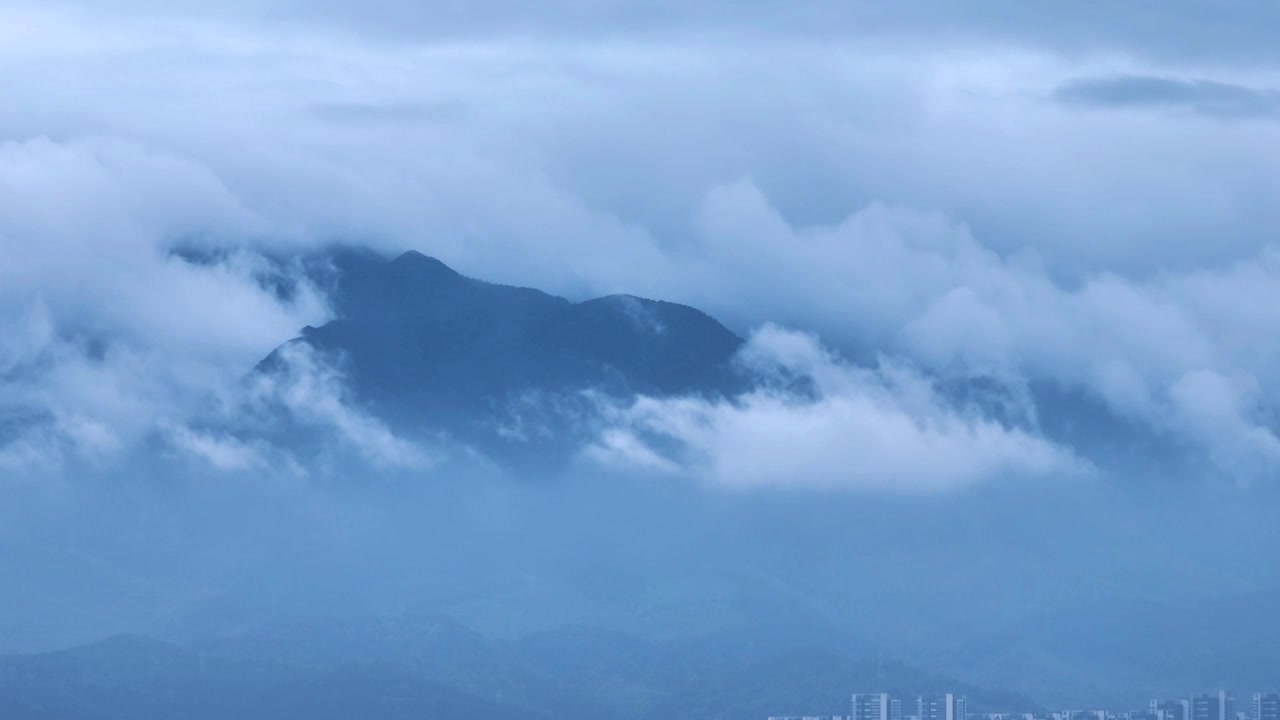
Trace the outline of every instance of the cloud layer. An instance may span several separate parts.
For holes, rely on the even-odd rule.
[[[776,488],[852,489],[912,493],[959,489],[989,480],[1081,475],[1088,468],[1070,452],[1022,429],[1006,427],[974,411],[964,412],[942,398],[928,379],[906,368],[884,363],[873,371],[837,360],[812,337],[768,325],[755,333],[744,351],[744,363],[755,372],[801,383],[807,390],[770,386],[730,400],[643,398],[610,414],[611,425],[587,451],[588,458],[609,465],[677,474],[691,472],[715,486],[735,489]]]
[[[942,484],[965,484],[983,476],[1040,472],[1072,453],[1042,438],[1035,422],[1015,430],[957,407],[930,386],[981,375],[1016,391],[1047,382],[1098,401],[1120,418],[1199,455],[1231,479],[1273,476],[1279,456],[1275,417],[1280,329],[1265,301],[1280,281],[1277,254],[1280,126],[1269,122],[1277,84],[1269,5],[1110,4],[1106,22],[1072,4],[911,2],[886,6],[822,2],[784,17],[762,4],[685,3],[643,16],[629,3],[554,3],[536,18],[512,3],[408,4],[386,0],[354,13],[347,4],[227,3],[214,10],[148,2],[121,3],[109,18],[87,3],[0,6],[0,74],[11,79],[0,120],[0,319],[10,331],[0,338],[0,463],[16,468],[71,455],[106,458],[156,436],[221,468],[255,468],[262,449],[195,428],[194,419],[241,406],[239,379],[272,348],[329,315],[323,295],[279,259],[338,240],[431,253],[470,275],[582,297],[623,291],[696,304],[744,331],[768,321],[818,335],[829,348],[880,369],[864,371],[832,359],[825,373],[845,379],[810,400],[764,393],[723,405],[659,401],[635,406],[604,445],[617,452],[653,450],[645,433],[673,436],[702,474],[729,475],[717,447],[776,427],[809,429],[791,441],[831,460],[819,484],[838,484],[837,426],[886,433],[880,448],[975,449]],[[297,388],[324,389],[296,410],[395,466],[415,453],[358,411],[327,368],[313,365]],[[886,467],[927,486],[934,467],[909,454],[865,457],[868,478]],[[756,458],[750,465],[785,475],[790,466]]]
[[[748,32],[760,36],[799,36],[819,41],[928,38],[933,43],[975,43],[1027,45],[1064,52],[1124,52],[1166,58],[1194,58],[1245,62],[1276,58],[1271,30],[1280,22],[1280,11],[1263,0],[1231,0],[1225,3],[1179,0],[1155,4],[1137,0],[1118,0],[1099,6],[1052,0],[1029,6],[1016,0],[907,0],[891,3],[815,0],[787,7],[759,0],[661,0],[639,3],[629,0],[548,0],[534,8],[517,0],[478,0],[464,4],[399,0],[373,0],[359,5],[338,0],[233,0],[213,6],[193,0],[123,0],[113,4],[111,16],[123,14],[150,18],[193,18],[248,23],[271,28],[285,27],[334,28],[392,41],[407,42],[491,36],[618,37],[672,33]],[[55,0],[54,6],[102,12],[92,0]]]
[[[0,305],[0,317],[9,331],[0,340],[0,409],[9,420],[7,456],[20,452],[29,460],[58,464],[65,455],[107,455],[135,444],[166,423],[182,419],[220,399],[265,353],[304,324],[323,321],[327,314],[324,299],[301,278],[287,300],[267,290],[261,278],[269,269],[263,256],[237,248],[261,231],[261,224],[204,167],[118,139],[88,139],[63,142],[37,139],[0,145]],[[191,239],[232,248],[218,263],[200,264],[181,258],[172,249]]]
[[[1163,108],[1188,111],[1216,117],[1233,118],[1274,118],[1280,110],[1280,92],[1273,89],[1258,89],[1241,85],[1207,80],[1131,75],[1077,78],[1066,83],[1055,91],[1055,96],[1064,103],[1109,108]]]
[[[1276,362],[1280,324],[1260,303],[1280,284],[1280,253],[1271,248],[1232,264],[1186,272],[1161,272],[1141,281],[1106,272],[1092,274],[1071,286],[1053,277],[1035,255],[1004,257],[981,245],[966,227],[935,214],[873,205],[834,225],[797,228],[786,221],[752,183],[746,181],[710,192],[703,206],[703,233],[697,260],[713,282],[694,285],[712,288],[705,302],[728,292],[729,285],[766,292],[772,277],[796,278],[795,289],[772,300],[773,315],[795,323],[820,322],[831,338],[912,359],[940,377],[986,377],[1018,384],[1027,380],[1048,380],[1098,398],[1114,414],[1208,453],[1225,473],[1242,480],[1272,476],[1277,468],[1275,406],[1280,380]]]

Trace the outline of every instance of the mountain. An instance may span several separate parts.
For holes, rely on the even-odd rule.
[[[437,259],[412,251],[391,258],[366,250],[340,248],[301,258],[308,276],[322,286],[334,310],[334,320],[319,327],[307,327],[260,362],[256,372],[268,375],[289,372],[291,352],[308,349],[340,370],[352,399],[404,435],[449,435],[488,456],[530,469],[549,461],[554,465],[591,438],[602,403],[626,401],[639,395],[727,397],[748,389],[755,381],[733,363],[745,341],[707,314],[685,305],[617,294],[576,302],[531,288],[506,286],[464,276]],[[1073,388],[1043,381],[1011,386],[993,378],[943,375],[935,378],[944,397],[958,407],[970,409],[1008,425],[1044,434],[1098,465],[1132,477],[1165,479],[1189,460],[1186,449],[1137,422],[1119,417],[1101,401]],[[285,296],[293,291],[284,277],[264,276],[260,280]],[[880,348],[864,348],[857,354],[869,362]]]
[[[1274,687],[1280,666],[1280,619],[1274,611],[1277,587],[1180,605],[1162,597],[1127,602],[1105,597],[1079,608],[1073,617],[1036,617],[966,648],[943,663],[957,674],[981,676],[999,684],[1015,684],[1049,703],[1084,697],[1112,706],[1138,705],[1151,697],[1174,696],[1199,688],[1226,687],[1241,690]]]
[[[271,660],[263,663],[226,660],[138,636],[118,636],[97,643],[49,653],[0,657],[0,717],[15,720],[129,720],[139,718],[199,720],[225,718],[303,718],[312,719],[366,717],[391,718],[484,718],[488,720],[546,720],[545,716],[444,686],[384,661],[351,656],[341,666],[313,672]]]
[[[500,457],[543,452],[549,447],[570,445],[565,434],[579,424],[569,421],[592,412],[594,400],[583,393],[617,400],[642,395],[732,395],[747,386],[731,362],[744,341],[708,315],[688,306],[618,294],[575,303],[537,290],[494,284],[463,276],[436,259],[412,251],[391,259],[365,252],[347,251],[332,255],[330,296],[337,318],[321,327],[311,327],[259,363],[259,373],[286,372],[289,350],[304,346],[337,363],[355,397],[397,428],[446,432]]]
[[[798,645],[790,650],[756,644],[746,635],[713,635],[657,642],[588,626],[567,627],[515,640],[488,639],[441,620],[408,617],[314,623],[243,634],[199,647],[181,647],[138,636],[120,636],[58,652],[0,657],[0,707],[6,719],[67,720],[262,718],[439,718],[501,720],[654,720],[671,717],[726,718],[761,717],[790,711],[840,713],[851,690],[887,689],[906,694],[944,689],[968,693],[973,708],[1036,708],[1032,702],[1012,694],[991,693],[897,663],[854,659],[837,652]]]

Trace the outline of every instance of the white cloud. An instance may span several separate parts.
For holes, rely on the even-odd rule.
[[[813,393],[773,386],[730,400],[641,398],[632,405],[614,410],[613,422],[586,454],[595,461],[659,472],[690,472],[713,485],[736,489],[769,488],[855,489],[910,493],[952,490],[995,480],[1080,474],[1086,467],[1071,452],[1037,436],[949,406],[925,378],[908,369],[886,363],[874,371],[843,363],[826,352],[813,337],[768,326],[756,332],[744,352],[744,360],[760,370],[780,370],[792,378],[812,382]]]
[[[1219,470],[1232,478],[1252,466],[1255,475],[1278,467],[1268,439],[1275,435],[1268,421],[1280,398],[1280,323],[1260,300],[1280,285],[1280,252],[1269,247],[1239,261],[1182,272],[1163,271],[1141,280],[1101,271],[1070,284],[1054,277],[1035,256],[1003,256],[980,244],[967,227],[936,214],[873,204],[831,225],[797,227],[784,219],[752,182],[744,181],[709,193],[704,208],[703,237],[694,260],[714,282],[702,285],[708,305],[733,292],[760,293],[759,305],[773,308],[772,317],[824,327],[829,338],[911,360],[943,376],[983,375],[1020,385],[1029,380],[1050,380],[1099,398],[1118,414],[1215,458]],[[1188,402],[1181,384],[1202,371],[1233,379],[1235,402],[1218,404]],[[1258,440],[1242,443],[1221,429],[1228,419],[1238,435]]]
[[[1172,421],[1194,437],[1202,438],[1210,450],[1212,459],[1219,467],[1229,471],[1231,479],[1242,485],[1273,476],[1280,465],[1280,439],[1274,426],[1274,408],[1270,409],[1272,425],[1264,421],[1264,409],[1258,406],[1257,388],[1249,377],[1230,378],[1210,370],[1194,370],[1175,381],[1169,392],[1173,412]]]
[[[1223,435],[1182,417],[1209,412],[1201,403],[1180,404],[1174,389],[1187,374],[1205,370],[1238,383],[1237,420],[1252,433],[1265,433],[1280,381],[1267,360],[1280,329],[1262,302],[1280,276],[1271,242],[1279,228],[1276,123],[1240,123],[1227,134],[1212,118],[1139,112],[1086,114],[1052,101],[1052,91],[1070,77],[1127,74],[1180,77],[1192,71],[1147,59],[1088,54],[1070,59],[1034,45],[821,42],[788,33],[754,36],[747,50],[732,29],[694,38],[667,34],[561,37],[448,34],[398,44],[349,35],[324,22],[267,31],[256,14],[99,16],[83,5],[0,7],[0,73],[11,79],[1,117],[0,182],[0,321],[20,330],[0,339],[0,407],[18,412],[38,408],[105,427],[123,448],[226,389],[270,349],[327,314],[314,291],[284,303],[252,281],[261,259],[243,247],[259,242],[294,248],[347,238],[393,250],[417,246],[476,276],[573,295],[627,292],[695,304],[743,328],[767,320],[814,330],[840,349],[871,349],[941,372],[987,372],[1017,383],[1044,378],[1093,392],[1122,414],[1222,458]],[[1209,67],[1193,75],[1247,87],[1276,86],[1267,68]],[[230,259],[214,266],[191,265],[166,253],[183,240],[223,247]]]
[[[424,448],[392,432],[382,421],[353,404],[340,373],[306,343],[292,343],[280,349],[277,356],[281,364],[273,372],[256,375],[250,396],[251,402],[260,405],[278,404],[287,410],[293,418],[306,425],[319,427],[333,433],[343,442],[375,466],[395,468],[421,468],[429,466],[434,460]]]
[[[171,250],[180,243],[201,243],[217,249],[227,237],[240,244],[264,227],[203,166],[134,144],[104,138],[58,142],[40,139],[0,144],[0,313],[11,329],[0,342],[0,412],[31,417],[59,440],[41,446],[91,456],[109,455],[190,414],[232,387],[259,359],[303,325],[322,321],[328,311],[319,295],[303,280],[289,300],[279,298],[257,281],[266,261],[248,250],[232,248],[222,261],[198,265],[175,256]]]
[[[271,469],[271,464],[259,447],[226,433],[200,432],[184,425],[175,425],[170,428],[169,440],[174,447],[203,461],[216,470],[226,472],[237,472]]]

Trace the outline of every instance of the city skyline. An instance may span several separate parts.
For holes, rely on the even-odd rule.
[[[854,693],[851,698],[849,715],[771,715],[767,720],[926,720],[944,717],[948,720],[1183,720],[1190,717],[1199,720],[1276,720],[1280,715],[1280,692],[1257,692],[1250,694],[1249,711],[1237,710],[1235,695],[1226,689],[1211,693],[1192,694],[1182,698],[1151,699],[1147,708],[1126,710],[1106,709],[1083,709],[1040,712],[1011,710],[995,712],[968,713],[967,700],[963,695],[950,693],[920,694],[906,697],[915,701],[904,705],[904,697],[893,693]],[[904,713],[903,707],[915,707],[915,713]]]

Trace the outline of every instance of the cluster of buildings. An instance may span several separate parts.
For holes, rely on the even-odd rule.
[[[1204,694],[1188,698],[1161,700],[1152,700],[1147,708],[1129,711],[1097,710],[1074,710],[1046,713],[989,713],[969,715],[965,696],[955,694],[926,694],[907,700],[885,693],[852,695],[849,715],[813,716],[772,716],[767,720],[1280,720],[1280,693],[1257,693],[1252,696],[1252,702],[1244,707],[1237,707],[1235,696],[1222,690],[1215,694]]]
[[[967,703],[964,695],[950,694],[927,694],[916,696],[913,704],[905,713],[903,699],[886,693],[872,694],[853,694],[851,702],[851,714],[847,716],[842,715],[824,716],[772,716],[767,720],[968,720]]]

